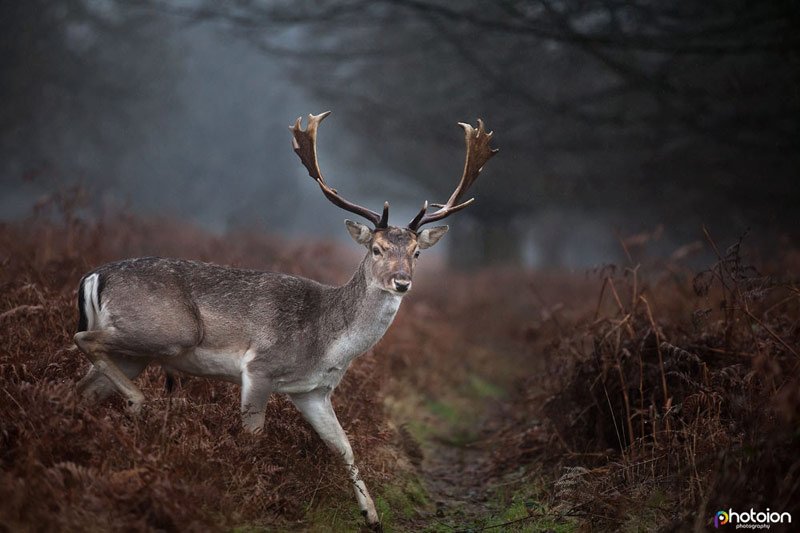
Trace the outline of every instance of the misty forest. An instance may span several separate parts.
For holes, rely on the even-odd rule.
[[[27,0],[0,2],[0,531],[329,531],[466,532],[704,531],[743,526],[789,532],[800,514],[800,4],[791,0],[496,0]]]

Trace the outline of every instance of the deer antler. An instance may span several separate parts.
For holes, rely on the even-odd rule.
[[[500,150],[489,147],[493,132],[486,132],[483,121],[479,118],[477,130],[467,123],[458,123],[464,129],[467,151],[465,165],[462,177],[458,185],[446,204],[429,204],[440,209],[430,214],[426,214],[429,206],[427,200],[420,211],[408,225],[409,230],[417,231],[422,225],[440,220],[468,206],[473,202],[473,198],[458,204],[463,196],[477,179],[485,163]]]
[[[317,129],[319,124],[332,112],[328,111],[317,115],[309,115],[306,130],[301,129],[302,117],[298,117],[294,125],[290,127],[293,137],[293,148],[300,158],[302,163],[308,171],[310,176],[318,183],[324,195],[335,205],[345,210],[365,218],[374,224],[376,229],[388,227],[388,214],[389,204],[385,201],[382,216],[371,210],[353,203],[340,196],[336,190],[327,185],[320,171],[317,159],[316,146]]]

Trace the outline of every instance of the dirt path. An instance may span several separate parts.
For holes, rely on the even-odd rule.
[[[479,439],[467,443],[455,442],[446,438],[436,437],[426,442],[424,458],[419,468],[420,475],[426,487],[432,504],[431,510],[421,516],[411,524],[413,531],[452,532],[467,531],[474,532],[486,529],[504,531],[495,527],[503,523],[503,519],[496,516],[502,504],[495,493],[497,480],[492,479],[490,462],[491,450]],[[478,434],[483,435],[488,433],[485,417],[481,417],[478,422],[482,429]]]
[[[423,475],[436,510],[431,520],[448,529],[459,530],[485,517],[488,513],[486,488],[482,481],[486,472],[484,451],[473,446],[456,446],[441,441],[428,455],[422,466]]]
[[[492,338],[491,342],[465,341],[460,360],[446,362],[457,368],[433,368],[433,372],[442,377],[445,385],[427,390],[417,398],[415,408],[405,411],[404,420],[416,429],[413,436],[422,449],[423,459],[416,471],[426,490],[430,504],[409,522],[401,524],[400,531],[452,532],[457,531],[520,531],[526,528],[502,526],[518,517],[519,509],[510,509],[516,486],[513,474],[499,478],[492,460],[492,441],[507,414],[512,391],[518,382],[520,365],[532,366],[525,358],[525,352],[513,343]]]

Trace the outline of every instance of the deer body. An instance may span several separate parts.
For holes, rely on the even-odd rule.
[[[193,261],[158,258],[140,258],[108,264],[88,274],[81,283],[84,305],[81,311],[86,323],[103,331],[104,343],[108,351],[128,362],[133,358],[142,363],[140,372],[147,364],[156,363],[171,371],[224,380],[242,385],[242,407],[245,414],[252,402],[261,405],[260,397],[271,392],[297,394],[321,388],[332,390],[338,385],[351,361],[378,342],[390,325],[400,305],[401,295],[379,288],[370,278],[368,253],[348,283],[340,287],[331,287],[304,278],[274,273],[229,268]],[[95,384],[97,396],[105,396],[113,390],[111,383],[101,380]],[[256,409],[250,430],[258,431],[264,415]]]
[[[158,258],[143,258],[108,264],[88,274],[81,285],[85,302],[101,301],[99,313],[90,304],[83,307],[88,322],[113,329],[115,354],[146,358],[170,369],[193,375],[222,379],[242,385],[242,375],[271,382],[273,392],[290,393],[306,392],[320,386],[335,387],[352,359],[371,348],[385,333],[400,305],[401,297],[368,285],[363,261],[349,283],[341,287],[329,287],[307,279],[273,273],[227,268],[200,262]]]
[[[266,407],[271,393],[286,393],[326,444],[344,460],[361,510],[370,526],[381,528],[375,507],[355,464],[351,446],[334,413],[330,398],[353,359],[378,343],[392,322],[409,288],[419,251],[434,245],[447,232],[447,225],[421,230],[421,225],[438,220],[467,206],[473,200],[457,203],[494,151],[487,146],[492,134],[466,125],[467,160],[461,182],[447,203],[429,215],[427,201],[418,215],[404,228],[388,226],[388,202],[381,215],[345,200],[324,181],[316,161],[316,130],[327,114],[310,116],[307,130],[301,130],[299,118],[292,130],[295,150],[327,198],[339,207],[369,219],[376,229],[349,220],[345,222],[352,238],[368,250],[349,282],[336,288],[296,276],[225,267],[194,261],[158,258],[131,259],[103,265],[82,278],[78,291],[79,325],[74,342],[93,364],[77,387],[85,397],[101,400],[116,390],[124,396],[132,410],[138,410],[145,397],[132,381],[152,362],[169,370],[241,384],[241,411],[244,428],[255,433],[263,431]]]

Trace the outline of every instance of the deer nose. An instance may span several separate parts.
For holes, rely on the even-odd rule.
[[[410,280],[394,278],[393,283],[395,290],[402,293],[406,292],[410,289],[411,285],[411,281]]]

